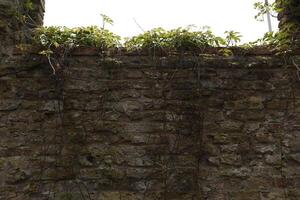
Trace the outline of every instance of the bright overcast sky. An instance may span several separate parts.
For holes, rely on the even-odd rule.
[[[257,22],[254,18],[256,12],[253,7],[254,0],[46,0],[45,26],[53,25],[74,27],[79,26],[97,25],[102,26],[102,20],[99,13],[104,13],[114,20],[114,26],[107,26],[111,31],[124,37],[135,35],[142,32],[134,20],[134,18],[145,31],[156,27],[163,27],[167,29],[190,25],[192,24],[200,27],[205,26],[210,26],[215,34],[222,36],[225,30],[234,30],[240,32],[243,36],[243,41],[253,41],[262,36],[267,30],[267,26],[266,22]],[[277,22],[274,18],[273,23],[274,30],[277,27]],[[268,1],[273,2],[273,0]]]

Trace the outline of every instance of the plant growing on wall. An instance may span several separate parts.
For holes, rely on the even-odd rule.
[[[100,15],[102,18],[102,29],[105,29],[105,25],[108,24],[113,25],[114,23],[114,21],[108,16],[104,14],[100,14]]]
[[[68,48],[84,46],[97,47],[105,49],[116,47],[120,45],[120,37],[105,29],[99,28],[97,26],[81,27],[77,28],[57,27],[43,27],[36,29],[35,33],[34,42],[37,44],[47,48],[60,48],[58,47]]]
[[[241,37],[242,37],[239,32],[231,31],[225,31],[225,42],[227,47],[230,46],[235,46],[241,41]]]
[[[35,30],[35,35],[33,39],[34,43],[41,47],[40,54],[45,55],[48,59],[54,73],[56,72],[55,68],[51,61],[51,56],[57,49],[61,49],[70,50],[76,47],[95,47],[101,49],[99,50],[104,50],[120,46],[120,37],[114,34],[108,30],[94,26],[74,28],[60,27],[53,26],[51,27],[40,27]]]
[[[182,28],[184,27],[178,27],[180,28],[170,30],[166,30],[162,28],[156,28],[145,32],[137,36],[131,38],[127,38],[124,45],[126,49],[131,50],[154,49],[163,49],[169,51],[181,51],[200,50],[204,48],[211,47],[217,47],[225,45],[225,39],[224,39],[213,34],[209,28],[205,27],[197,31],[192,30],[191,27]]]

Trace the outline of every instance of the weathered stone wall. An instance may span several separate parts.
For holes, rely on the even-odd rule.
[[[11,199],[29,200],[54,199],[134,200],[140,199],[187,200],[195,199],[223,200],[277,200],[281,199],[296,200],[300,198],[300,101],[299,78],[293,66],[287,67],[283,59],[271,56],[249,56],[224,58],[213,56],[174,56],[153,58],[146,56],[117,56],[106,58],[101,56],[75,55],[66,60],[63,73],[53,76],[49,64],[39,57],[18,55],[1,61],[0,69],[0,199],[6,200]],[[300,63],[300,56],[294,56],[294,63]]]
[[[273,56],[239,56],[227,58],[214,56],[176,56],[160,57],[115,55],[111,57],[78,54],[72,56],[55,68],[64,67],[63,72],[54,76],[48,63],[42,57],[17,55],[0,58],[0,200],[35,200],[52,199],[59,200],[82,199],[105,200],[203,200],[255,200],[300,200],[300,104],[299,75],[296,68],[300,63],[300,56],[294,56],[290,66],[284,59]],[[0,0],[0,51],[6,54],[10,46],[26,40],[27,30],[36,26],[22,23],[18,19],[25,14],[30,16],[37,25],[41,25],[44,11],[44,1],[33,1],[34,9],[24,14],[23,0]],[[282,27],[289,22],[299,24],[298,18],[290,14],[290,8],[286,7],[279,16]],[[295,2],[293,9],[298,9],[299,1],[290,0]]]

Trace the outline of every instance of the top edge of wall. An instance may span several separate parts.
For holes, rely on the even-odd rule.
[[[97,56],[101,55],[112,56],[117,56],[121,55],[130,56],[155,56],[160,57],[172,55],[184,56],[185,55],[206,55],[217,56],[230,57],[224,55],[221,50],[228,49],[233,53],[229,56],[275,56],[280,55],[280,52],[274,50],[270,48],[264,47],[255,47],[250,49],[246,49],[239,47],[232,47],[228,48],[224,47],[215,47],[205,48],[204,50],[188,51],[181,51],[183,52],[176,51],[172,51],[154,50],[127,51],[125,48],[115,48],[104,51],[98,48],[92,47],[78,47],[70,50],[69,54],[75,56]],[[29,46],[24,48],[20,48],[16,47],[13,51],[13,55],[35,54],[39,54],[40,50],[38,47]],[[300,48],[288,53],[290,55],[300,55]],[[62,49],[57,49],[54,51],[58,53],[65,51]]]

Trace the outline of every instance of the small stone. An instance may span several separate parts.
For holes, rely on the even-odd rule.
[[[220,164],[220,159],[217,157],[209,157],[208,159],[209,163],[214,164],[212,165],[219,166]]]
[[[203,186],[205,187],[202,188],[203,191],[207,193],[208,192],[212,191],[212,189],[208,187]]]
[[[253,97],[250,97],[247,101],[248,109],[263,109],[264,107],[263,103],[264,99],[261,97],[251,96]]]
[[[221,158],[221,162],[222,164],[233,165],[240,165],[241,163],[241,157],[240,155],[232,154],[225,154],[227,155],[222,155]]]
[[[51,112],[55,112],[62,111],[63,109],[63,102],[59,102],[58,100],[51,100],[53,101],[48,101],[44,103],[44,104],[41,108],[40,110],[42,111]]]
[[[272,165],[280,165],[281,163],[281,156],[280,154],[276,154],[274,155],[267,155],[266,158],[266,163]]]
[[[142,109],[142,105],[138,102],[132,101],[126,101],[122,102],[118,103],[118,104],[115,108],[117,111],[122,112],[129,114],[133,112],[134,112],[138,111]]]
[[[284,100],[274,99],[276,100],[272,100],[268,102],[267,101],[266,108],[269,109],[277,109],[279,110],[286,107],[286,101]]]
[[[262,154],[267,153],[272,153],[276,150],[276,146],[274,145],[259,145],[255,147],[255,151],[259,153],[264,153]]]
[[[243,124],[243,123],[237,121],[229,120],[228,121],[224,121],[220,123],[221,128],[227,131],[240,131]]]
[[[13,173],[8,175],[6,182],[8,184],[16,184],[26,180],[29,178],[29,173],[28,175],[25,171],[19,170],[15,170]]]
[[[238,144],[227,144],[229,145],[224,145],[220,146],[221,148],[221,152],[233,152],[237,151],[238,147]]]
[[[226,144],[230,143],[230,140],[228,134],[222,133],[218,134],[217,134],[213,136],[213,142],[216,144]]]
[[[261,143],[273,143],[275,139],[274,138],[272,134],[273,133],[263,132],[256,132],[255,135],[256,140]]]
[[[246,124],[244,128],[245,131],[249,133],[253,132],[254,131],[255,131],[260,128],[260,123],[250,123],[250,122]]]
[[[135,71],[131,70],[127,72],[127,77],[131,79],[138,79],[143,77],[143,75],[144,77],[143,72],[139,71]]]
[[[260,110],[264,108],[263,101],[265,100],[262,97],[252,96],[241,100],[231,101],[225,103],[225,108],[229,109],[240,110]]]
[[[120,200],[121,197],[120,192],[110,191],[106,192],[101,192],[99,197],[98,200]]]
[[[93,166],[94,164],[93,165],[93,160],[94,158],[93,157],[88,155],[89,156],[80,156],[79,159],[79,163],[83,166],[90,167],[88,166]]]
[[[240,178],[249,176],[251,174],[251,170],[249,168],[245,167],[240,167],[242,168],[237,168],[228,170],[224,172],[223,173],[224,176],[231,176],[240,177]]]
[[[300,163],[300,153],[296,153],[298,154],[294,154],[290,155],[290,158],[295,161],[299,163]]]
[[[20,106],[21,102],[17,100],[1,100],[0,103],[0,111],[11,111],[15,110]]]

